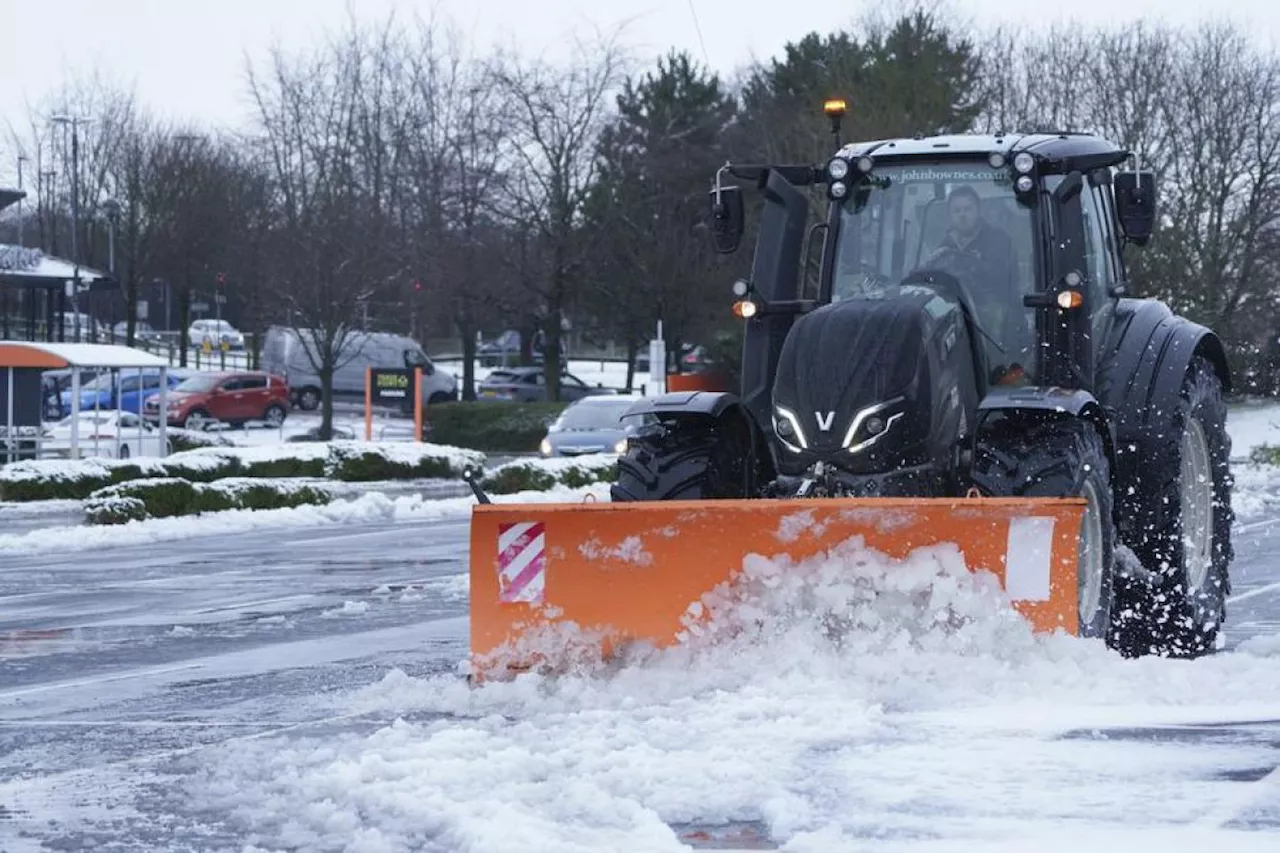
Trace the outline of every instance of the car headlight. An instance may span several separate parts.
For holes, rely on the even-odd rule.
[[[550,456],[553,452],[553,448],[551,442],[545,437],[540,444],[540,452],[545,456]]]

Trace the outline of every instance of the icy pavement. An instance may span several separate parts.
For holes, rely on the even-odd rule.
[[[332,518],[295,513],[255,526],[254,514],[105,531],[93,542],[67,527],[51,542],[15,536],[0,553],[0,850],[337,851],[675,851],[715,843],[738,849],[921,851],[1125,849],[1263,851],[1280,849],[1280,517],[1274,469],[1236,466],[1242,489],[1227,650],[1204,660],[1120,660],[1094,642],[1031,636],[985,588],[942,556],[917,558],[908,572],[854,550],[785,574],[760,561],[766,632],[732,608],[721,615],[728,644],[669,654],[609,677],[519,680],[470,690],[455,672],[466,651],[466,501],[424,502],[367,495]]]

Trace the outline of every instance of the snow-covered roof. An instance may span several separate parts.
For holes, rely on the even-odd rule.
[[[0,367],[37,367],[51,369],[74,367],[131,368],[149,368],[168,367],[168,360],[142,350],[117,345],[86,343],[57,343],[0,341]]]
[[[39,249],[4,244],[0,244],[0,277],[12,277],[35,278],[62,281],[72,280],[75,276],[75,265],[67,260],[46,255]],[[80,280],[85,283],[108,279],[107,273],[82,265],[79,269]]]

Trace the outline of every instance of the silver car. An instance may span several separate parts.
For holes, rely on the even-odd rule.
[[[624,426],[619,420],[635,403],[645,398],[639,395],[586,396],[567,406],[556,421],[551,424],[540,448],[543,457],[565,457],[599,453],[625,454],[627,440],[639,422],[632,422]]]

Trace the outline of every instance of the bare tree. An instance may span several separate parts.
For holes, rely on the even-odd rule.
[[[611,114],[610,99],[625,75],[624,58],[614,35],[589,45],[576,40],[573,58],[562,67],[511,56],[500,56],[492,67],[492,77],[511,114],[510,166],[505,187],[510,206],[503,212],[528,228],[544,254],[541,274],[530,282],[541,322],[548,399],[559,400],[562,326],[578,289],[590,278],[582,263],[584,255],[580,230],[582,212],[597,173],[596,143]]]
[[[390,19],[379,30],[368,30],[353,25],[335,43],[311,56],[291,60],[277,48],[265,72],[250,71],[250,84],[271,169],[272,189],[279,211],[270,249],[272,293],[276,307],[285,317],[322,384],[322,438],[331,435],[333,408],[332,381],[335,370],[359,354],[361,345],[352,333],[367,323],[368,311],[405,273],[393,245],[396,230],[392,202],[395,179],[402,173],[401,148],[386,141],[404,139],[404,117],[394,89],[394,65],[401,55],[394,42],[395,22]]]

